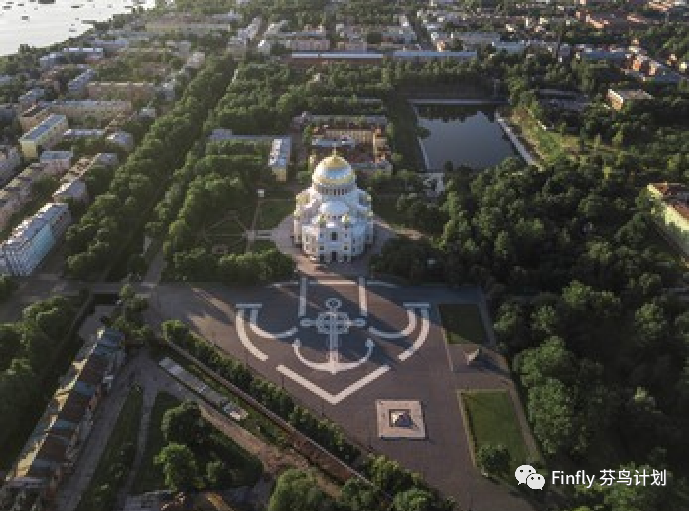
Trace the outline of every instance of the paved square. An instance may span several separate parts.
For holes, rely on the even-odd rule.
[[[415,400],[410,401],[406,400],[376,400],[376,407],[378,434],[379,438],[386,439],[422,439],[426,438],[426,430],[423,417],[422,406],[420,402]]]
[[[467,388],[500,388],[510,383],[509,376],[466,363],[451,365],[451,353],[445,341],[437,303],[482,303],[481,295],[474,287],[455,290],[436,287],[405,287],[368,279],[318,278],[301,277],[297,280],[259,288],[230,288],[220,285],[193,286],[173,284],[158,287],[151,307],[158,320],[172,318],[182,320],[206,340],[287,391],[301,404],[341,425],[346,434],[363,448],[387,455],[432,481],[437,487],[458,500],[460,509],[471,507],[480,511],[503,509],[522,511],[530,508],[518,496],[510,497],[499,491],[475,469],[456,396],[457,390]],[[379,436],[375,406],[377,400],[423,402],[424,437],[413,441],[393,441]],[[473,495],[482,494],[480,507]]]

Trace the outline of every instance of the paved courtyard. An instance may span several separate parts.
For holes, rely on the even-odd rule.
[[[388,283],[362,278],[300,276],[296,280],[263,288],[231,289],[220,286],[197,288],[181,285],[160,286],[153,292],[151,304],[156,317],[181,319],[208,340],[237,359],[244,361],[271,381],[283,386],[304,404],[336,421],[363,445],[392,457],[432,481],[444,492],[455,497],[461,509],[518,511],[532,509],[525,501],[481,476],[473,465],[456,394],[457,389],[478,388],[513,388],[509,376],[499,368],[468,367],[457,353],[457,347],[447,347],[436,303],[481,303],[481,295],[474,289],[454,290],[426,287],[398,287]],[[389,440],[378,438],[376,400],[412,400],[421,402],[426,438]]]

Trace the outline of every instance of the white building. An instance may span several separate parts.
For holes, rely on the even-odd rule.
[[[356,176],[350,164],[340,156],[334,154],[321,161],[316,167],[312,176],[312,186],[297,195],[296,199],[297,203],[293,218],[293,227],[294,241],[311,260],[323,262],[348,262],[364,252],[365,248],[373,243],[374,235],[373,213],[371,207],[371,196],[356,186]]]
[[[0,271],[15,275],[24,276],[31,275],[49,252],[55,245],[70,224],[71,220],[68,206],[64,204],[50,203],[42,207],[37,213],[20,224],[8,239],[0,245]]]
[[[290,162],[291,148],[291,138],[289,137],[277,138],[272,141],[270,153],[269,154],[268,165],[271,169],[277,181],[282,182],[287,181],[287,169]]]

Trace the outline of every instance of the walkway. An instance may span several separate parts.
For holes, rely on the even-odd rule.
[[[509,124],[496,112],[496,120],[502,128],[504,132],[523,159],[528,165],[534,165],[538,167],[542,166],[526,148],[515,134]]]

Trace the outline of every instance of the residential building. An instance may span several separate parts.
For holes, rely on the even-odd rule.
[[[67,87],[69,94],[73,96],[83,96],[85,93],[87,84],[96,76],[96,72],[90,68],[86,68],[84,71],[74,78],[69,81]]]
[[[12,216],[20,211],[22,205],[19,198],[19,194],[15,191],[6,189],[2,189],[0,192],[0,230],[4,230]]]
[[[522,54],[526,51],[527,43],[523,41],[501,41],[497,42],[493,42],[492,45],[496,52],[504,52],[510,54]]]
[[[200,19],[182,15],[172,15],[168,16],[152,18],[146,22],[145,27],[146,32],[158,35],[162,35],[172,33],[179,33],[185,35],[189,35],[204,36],[212,33],[225,32],[231,32],[233,29],[229,22],[225,20],[214,20],[211,18]]]
[[[0,145],[0,183],[5,183],[11,177],[13,173],[21,164],[21,155],[17,146],[4,145]]]
[[[131,101],[152,99],[156,93],[156,87],[154,83],[148,82],[91,82],[86,85],[87,95],[90,99],[100,100],[117,98]]]
[[[22,152],[25,158],[32,159],[37,159],[43,150],[50,149],[62,139],[69,126],[66,115],[51,114],[46,119],[26,133],[19,140]]]
[[[277,138],[272,141],[271,148],[268,161],[268,165],[271,169],[277,181],[282,182],[287,181],[287,170],[290,162],[291,150],[291,139],[288,135],[288,137]]]
[[[0,245],[0,269],[12,275],[21,276],[31,275],[62,236],[71,222],[69,209],[66,204],[50,203],[44,206],[34,215],[25,220],[15,229],[10,237]]]
[[[647,192],[653,201],[652,213],[655,224],[666,239],[687,258],[689,250],[688,221],[688,213],[689,197],[687,184],[669,183],[652,183],[647,186]]]
[[[42,153],[39,160],[43,167],[46,174],[53,175],[60,175],[65,173],[70,168],[73,155],[72,151],[57,151],[49,150]]]
[[[128,152],[131,152],[134,148],[134,139],[133,135],[127,132],[123,131],[118,131],[113,133],[112,133],[106,137],[107,140]]]
[[[185,67],[197,70],[202,68],[205,62],[206,56],[204,52],[193,52],[189,57],[185,63]]]
[[[33,184],[44,176],[43,166],[39,163],[33,163],[19,174],[6,185],[5,184],[4,190],[14,194],[18,201],[20,206],[25,205],[30,200],[32,192]]]
[[[101,328],[93,339],[87,341],[77,354],[68,371],[60,380],[60,384],[21,452],[15,464],[8,474],[0,491],[0,508],[21,511],[39,511],[52,508],[57,491],[65,475],[70,472],[91,431],[95,411],[101,399],[108,391],[116,374],[124,362],[124,335],[117,330]]]
[[[41,88],[34,88],[29,90],[23,94],[18,98],[19,108],[20,113],[30,108],[34,105],[41,99],[45,98],[45,90]]]
[[[121,114],[129,114],[133,111],[132,102],[125,100],[88,100],[68,100],[54,101],[48,104],[52,112],[64,115],[71,120],[82,122],[86,121],[88,118],[92,118],[99,122],[102,122],[116,117]]]
[[[70,201],[83,202],[88,202],[88,193],[86,184],[80,178],[68,181],[62,182],[58,189],[54,192],[52,197],[54,202],[59,203],[69,203]]]
[[[609,89],[607,95],[607,99],[609,103],[615,110],[619,111],[629,104],[635,102],[653,99],[653,96],[642,90],[619,90]]]
[[[22,132],[27,132],[42,122],[50,115],[51,111],[44,105],[40,104],[36,104],[19,114],[19,121]]]
[[[245,58],[247,51],[247,44],[246,39],[238,37],[229,37],[227,45],[227,51],[233,58],[237,59],[241,59]]]
[[[74,140],[88,138],[103,138],[106,134],[106,130],[102,129],[95,128],[91,129],[83,128],[69,128],[64,134],[64,140]]]
[[[463,45],[463,48],[474,49],[479,49],[483,47],[490,46],[501,41],[501,37],[499,33],[495,32],[457,32],[452,34],[452,38],[461,41]]]

